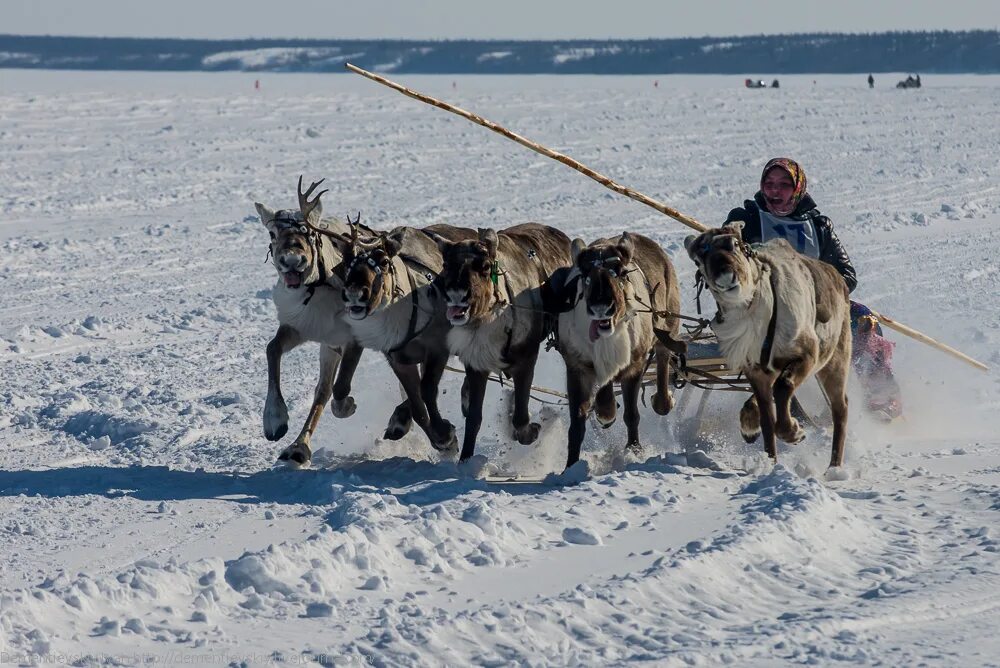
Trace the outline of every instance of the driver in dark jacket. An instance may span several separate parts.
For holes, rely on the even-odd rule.
[[[787,158],[774,158],[766,164],[761,177],[761,187],[752,200],[745,200],[743,207],[731,210],[725,223],[737,220],[745,221],[742,237],[749,244],[761,243],[777,238],[784,238],[798,251],[832,265],[845,279],[849,292],[853,292],[857,284],[856,272],[847,254],[835,233],[830,219],[819,212],[814,201],[806,191],[807,180],[803,170],[795,161]]]
[[[742,236],[745,242],[752,245],[783,237],[799,252],[832,265],[843,277],[850,293],[857,287],[856,273],[847,253],[835,233],[830,219],[819,212],[814,201],[808,193],[805,172],[798,163],[788,158],[776,158],[768,161],[762,172],[759,191],[741,207],[732,209],[725,222],[744,221]],[[891,372],[891,355],[893,344],[885,339],[873,313],[863,304],[851,301],[852,332],[854,336],[852,357],[855,369],[864,387],[869,411],[889,421],[901,414],[900,390]]]

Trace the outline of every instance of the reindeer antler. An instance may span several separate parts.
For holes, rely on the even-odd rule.
[[[316,182],[312,182],[311,186],[303,193],[302,188],[303,178],[301,174],[298,181],[298,198],[300,210],[306,222],[312,224],[311,215],[314,210],[320,206],[320,197],[329,190],[327,188],[321,191],[310,201],[309,197],[317,187],[321,185],[325,179]]]

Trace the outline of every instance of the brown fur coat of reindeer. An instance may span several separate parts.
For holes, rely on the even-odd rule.
[[[618,238],[603,239],[587,245],[578,238],[572,244],[573,268],[563,276],[549,280],[549,308],[558,313],[558,333],[559,349],[566,363],[570,419],[567,468],[578,461],[586,427],[586,419],[593,404],[599,422],[607,428],[615,421],[617,408],[613,383],[621,383],[624,415],[628,436],[627,447],[634,451],[640,450],[638,398],[649,355],[653,352],[656,365],[656,390],[651,400],[655,412],[663,416],[673,408],[673,397],[669,386],[670,352],[664,343],[674,343],[679,331],[679,319],[659,314],[679,312],[680,298],[675,271],[668,257],[656,242],[643,236],[626,232]]]
[[[541,286],[553,271],[570,264],[570,245],[568,236],[553,227],[529,223],[501,230],[479,229],[478,239],[453,242],[438,236],[438,244],[443,256],[444,269],[436,284],[445,301],[447,319],[451,326],[447,339],[449,351],[460,358],[467,370],[462,399],[466,423],[460,460],[465,461],[473,456],[480,427],[487,380],[490,373],[508,374],[513,378],[514,394],[513,430],[518,443],[528,445],[537,439],[540,425],[530,422],[528,407],[529,394],[540,345],[551,329],[550,321],[543,309]]]
[[[840,467],[843,462],[848,406],[846,390],[850,362],[851,338],[847,284],[832,266],[798,253],[784,239],[774,240],[751,249],[741,238],[742,221],[686,238],[685,246],[720,309],[711,324],[728,364],[746,375],[755,393],[741,411],[741,431],[749,442],[763,432],[766,454],[775,462],[777,457],[775,436],[791,444],[801,441],[806,434],[790,413],[790,403],[796,389],[815,372],[831,408],[834,428],[830,467]]]

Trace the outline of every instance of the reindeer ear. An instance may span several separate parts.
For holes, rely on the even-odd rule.
[[[346,255],[352,246],[351,238],[346,235],[338,233],[332,233],[327,236],[332,242],[342,256]]]
[[[626,265],[630,264],[635,253],[635,245],[632,236],[627,232],[623,232],[618,242],[617,246],[621,259],[622,265]]]
[[[275,211],[269,208],[262,203],[256,202],[255,207],[259,217],[264,225],[269,228],[271,223],[274,219],[275,215]]]
[[[440,235],[431,231],[424,229],[426,230],[421,230],[436,243],[440,253],[444,256],[452,244],[451,242]]]
[[[723,226],[723,227],[729,230],[733,233],[740,235],[742,238],[742,231],[745,225],[745,222],[741,220],[733,220]]]
[[[405,230],[397,228],[382,237],[383,247],[386,253],[390,258],[395,256],[399,253],[403,246],[402,239]]]
[[[488,254],[490,258],[495,260],[498,251],[499,241],[496,231],[491,228],[479,228],[478,232],[479,240],[485,245]]]
[[[586,242],[579,238],[575,238],[572,242],[571,247],[571,254],[572,260],[575,265],[580,254],[587,246]]]
[[[688,235],[684,241],[684,246],[686,250],[690,253],[693,245],[697,238],[697,235]]]

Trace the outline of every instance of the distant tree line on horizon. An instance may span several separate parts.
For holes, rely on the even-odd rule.
[[[200,40],[0,35],[0,67],[62,69],[179,71],[250,71],[341,72],[345,60],[369,69],[398,73],[483,74],[760,74],[901,72],[946,73],[1000,73],[1000,30],[974,31],[894,32],[862,34],[806,34],[630,40],[582,40],[534,41],[496,40],[308,40],[274,39]]]

